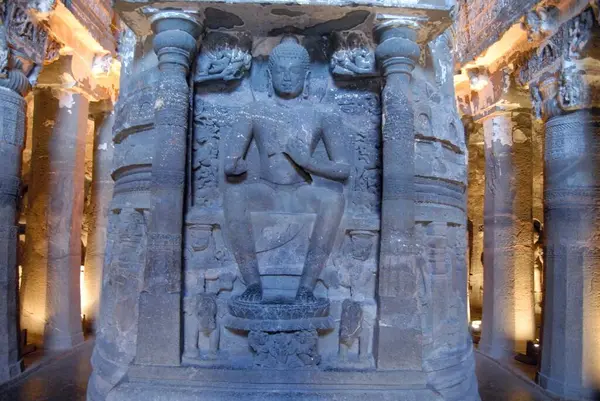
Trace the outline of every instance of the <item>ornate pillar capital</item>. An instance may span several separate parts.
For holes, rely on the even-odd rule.
[[[151,18],[152,29],[155,35],[153,41],[154,48],[159,60],[159,68],[162,69],[174,66],[179,66],[188,72],[197,46],[197,41],[203,31],[203,26],[198,16],[194,14],[183,11],[175,11],[169,10],[156,13]]]
[[[530,56],[520,69],[520,81],[530,86],[532,98],[538,117],[546,120],[561,113],[600,107],[600,61],[595,54],[593,43],[598,24],[592,8],[588,8],[563,24],[546,43]]]
[[[27,76],[23,70],[21,61],[11,56],[11,50],[8,44],[6,33],[6,28],[0,20],[0,87],[4,87],[13,91],[22,96],[25,96],[31,88],[31,85]]]
[[[425,21],[423,18],[409,17],[400,17],[385,15],[378,15],[374,29],[375,35],[379,43],[375,52],[376,57],[382,68],[384,77],[394,73],[406,74],[410,74],[418,62],[420,55],[420,48],[416,41],[419,27]]]
[[[9,67],[3,77],[0,77],[0,87],[3,87],[9,89],[23,97],[25,97],[31,89],[31,85],[29,80],[26,74],[16,65],[13,68]]]
[[[530,88],[533,107],[536,117],[545,121],[564,112],[560,106],[558,98],[559,88],[559,78],[554,74],[547,74],[538,81],[530,84]]]

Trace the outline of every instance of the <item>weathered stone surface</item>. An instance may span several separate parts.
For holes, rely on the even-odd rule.
[[[220,30],[249,30],[256,37],[277,36],[287,33],[310,36],[329,35],[336,31],[356,29],[366,32],[372,31],[377,14],[389,14],[400,17],[405,16],[424,18],[425,23],[418,33],[420,42],[426,42],[433,39],[452,24],[451,11],[455,4],[455,0],[421,0],[417,2],[411,0],[375,1],[362,0],[358,1],[336,0],[332,1],[312,0],[308,3],[296,1],[291,2],[283,0],[269,1],[242,0],[226,4],[217,2],[213,3],[191,0],[180,2],[173,0],[117,0],[114,5],[121,17],[139,36],[149,35],[151,31],[148,15],[160,8],[179,7],[203,16],[208,10],[209,16],[220,16],[216,21],[211,22],[215,18],[206,18],[208,24],[215,24],[214,27],[221,26]]]

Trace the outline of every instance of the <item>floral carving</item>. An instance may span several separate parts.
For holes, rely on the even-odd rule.
[[[270,368],[278,368],[282,369],[291,368],[299,368],[307,366],[317,366],[320,362],[320,357],[318,353],[317,346],[318,335],[316,331],[303,330],[303,331],[269,333],[262,331],[251,331],[249,334],[249,344],[251,348],[255,353],[255,362],[258,366]]]

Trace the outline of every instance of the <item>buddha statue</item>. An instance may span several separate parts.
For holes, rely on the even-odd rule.
[[[225,174],[230,177],[244,175],[248,169],[246,157],[251,141],[255,141],[259,156],[259,180],[231,185],[224,195],[224,210],[228,237],[231,248],[246,286],[246,290],[239,298],[245,301],[261,302],[263,296],[250,213],[256,211],[273,211],[289,213],[315,213],[316,217],[310,239],[295,303],[308,303],[316,301],[313,292],[318,279],[330,255],[345,207],[345,201],[341,185],[318,185],[312,177],[322,177],[324,181],[343,182],[349,177],[350,167],[340,112],[331,105],[313,105],[303,94],[308,86],[310,59],[308,52],[294,36],[285,36],[271,52],[268,63],[268,75],[273,94],[266,101],[255,101],[236,116],[233,128],[233,138],[224,167]],[[313,157],[314,150],[322,140],[327,153],[328,159]]]

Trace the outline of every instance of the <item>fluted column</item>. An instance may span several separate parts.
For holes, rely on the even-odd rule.
[[[27,238],[21,288],[21,320],[31,339],[39,343],[43,338],[44,348],[58,350],[68,349],[83,341],[80,298],[81,234],[81,225],[83,216],[85,156],[85,140],[87,128],[89,102],[85,96],[67,89],[36,89],[34,105],[31,181],[29,188],[29,206],[27,218]]]
[[[23,97],[29,90],[30,86],[26,76],[17,68],[9,70],[0,77],[0,384],[18,375],[21,371],[21,361],[19,351],[18,290],[17,245],[18,230],[17,223],[17,212],[20,189],[21,154],[24,146],[26,103]]]
[[[379,275],[379,306],[380,310],[376,356],[378,370],[422,370],[422,332],[417,294],[417,276],[414,251],[414,226],[415,222],[414,185],[414,119],[410,88],[411,74],[419,58],[420,50],[416,42],[418,23],[413,19],[382,20],[374,27],[379,43],[375,53],[385,78],[385,85],[382,92],[383,118],[383,179],[381,241]]]
[[[153,45],[159,61],[159,84],[156,91],[155,112],[155,125],[156,139],[152,170],[150,221],[148,227],[148,250],[144,280],[144,288],[140,298],[138,337],[136,361],[142,364],[169,365],[179,365],[181,357],[181,285],[184,190],[190,89],[187,78],[202,26],[192,14],[174,11],[163,11],[152,17],[152,28],[155,35]]]
[[[480,350],[496,359],[511,358],[515,351],[524,352],[527,340],[535,340],[534,298],[533,287],[533,251],[532,212],[531,133],[532,121],[530,109],[513,108],[495,111],[483,120],[486,164],[485,178],[484,223],[484,280],[482,330]]]
[[[112,132],[115,119],[113,110],[101,110],[93,114],[95,127],[91,198],[90,202],[89,229],[85,263],[83,301],[82,306],[88,330],[95,331],[97,321],[102,283],[104,258],[105,254],[109,207],[112,198],[113,188],[113,181],[111,176],[114,146],[112,140]],[[105,105],[109,107],[113,105]]]

